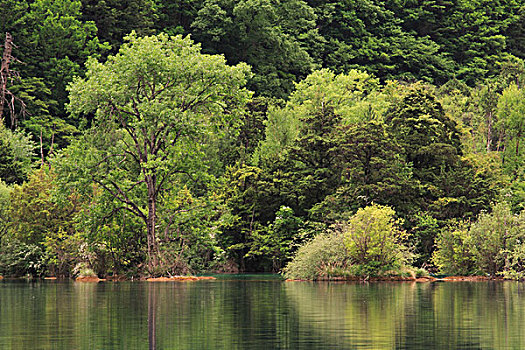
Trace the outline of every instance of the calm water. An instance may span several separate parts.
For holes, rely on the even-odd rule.
[[[87,284],[49,281],[36,283],[5,281],[0,282],[0,349],[295,349],[525,349],[525,284],[512,282],[415,284],[411,283],[286,283],[275,280],[224,280],[181,283],[154,283],[134,282]]]

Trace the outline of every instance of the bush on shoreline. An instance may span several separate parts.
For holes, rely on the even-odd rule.
[[[360,209],[349,220],[326,232],[321,233],[300,248],[293,259],[284,270],[285,276],[290,279],[304,279],[311,280],[337,278],[350,278],[359,277],[366,278],[378,276],[401,276],[408,277],[417,273],[409,266],[413,256],[404,242],[408,235],[400,227],[401,222],[395,218],[395,212],[392,208],[373,204],[365,208]]]
[[[525,279],[525,211],[518,214],[513,214],[510,207],[507,203],[500,203],[493,206],[492,213],[481,213],[477,221],[468,227],[464,222],[457,227],[447,228],[442,231],[438,237],[436,244],[437,248],[432,259],[442,273],[465,275],[482,274],[494,277],[499,275],[511,279]]]

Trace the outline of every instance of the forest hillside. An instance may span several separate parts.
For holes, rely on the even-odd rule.
[[[479,274],[521,279],[525,271],[525,176],[524,172],[525,104],[525,5],[524,1],[449,0],[399,1],[351,0],[0,0],[0,268],[0,276],[156,276],[214,272],[283,272],[293,279],[436,273]]]

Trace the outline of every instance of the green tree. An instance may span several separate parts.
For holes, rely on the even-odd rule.
[[[293,258],[287,265],[284,270],[285,276],[291,279],[300,279],[313,280],[331,277],[346,270],[349,266],[348,255],[344,240],[344,236],[339,230],[330,230],[317,234],[314,238],[307,242],[298,249]]]
[[[207,52],[224,54],[230,63],[246,62],[253,67],[254,75],[250,81],[249,85],[257,94],[285,98],[293,88],[293,83],[299,79],[306,76],[314,67],[314,63],[305,46],[303,37],[316,36],[315,23],[315,16],[311,8],[302,0],[287,0],[278,2],[267,0],[206,0],[192,25],[196,40],[202,43],[204,48]]]
[[[87,23],[94,22],[96,26],[99,40],[110,44],[113,52],[117,52],[125,36],[134,31],[141,35],[149,35],[153,34],[153,29],[157,19],[157,0],[106,0],[102,1],[94,0],[81,0],[82,6],[82,20]]]
[[[203,0],[156,0],[157,11],[159,18],[158,22],[156,23],[156,27],[160,30],[169,34],[175,35],[176,34],[185,34],[191,32],[191,25],[197,16],[198,11],[203,7]]]
[[[449,1],[427,0],[423,1],[391,2],[387,5],[401,21],[401,25],[407,32],[415,32],[418,37],[428,37],[439,46],[441,52],[454,62],[453,70],[455,77],[472,86],[477,82],[498,72],[500,66],[508,57],[509,48],[516,53],[519,46],[518,39],[522,34],[522,29],[517,24],[521,22],[522,5],[515,1],[495,1],[481,0],[463,1],[459,0]]]
[[[52,184],[54,180],[54,176],[46,173],[43,169],[39,169],[30,176],[29,181],[20,186],[15,186],[12,191],[10,197],[11,203],[10,210],[11,222],[10,231],[13,237],[24,243],[42,245],[48,233],[58,229],[63,222],[63,217],[70,217],[67,212],[58,207],[51,199]]]
[[[441,176],[448,176],[456,168],[460,162],[461,149],[460,144],[460,132],[455,122],[445,114],[441,105],[431,94],[420,89],[416,89],[407,95],[400,104],[393,106],[391,110],[387,115],[386,121],[389,126],[390,132],[401,148],[407,162],[411,165],[414,178],[419,183],[417,195],[412,200],[418,202],[421,210],[428,210],[428,205],[442,194],[439,190]]]
[[[398,139],[406,154],[407,160],[413,164],[416,176],[422,180],[427,180],[432,176],[429,172],[434,171],[443,164],[449,164],[461,154],[460,139],[460,132],[455,122],[446,115],[440,103],[430,94],[420,89],[416,89],[406,96],[400,105],[394,106],[387,116],[387,122],[391,127],[393,135]]]
[[[524,135],[523,134],[525,130],[525,112],[524,91],[514,84],[504,90],[498,102],[498,115],[501,123],[504,127],[508,140],[506,140],[506,153],[508,156],[505,166],[517,179],[519,169],[521,168],[522,161],[522,157],[520,157],[520,142]]]
[[[10,221],[9,216],[9,199],[10,193],[12,189],[8,186],[4,182],[0,180],[0,226],[3,229],[0,229],[0,246],[2,243],[2,239],[6,233],[9,221]]]
[[[382,113],[388,103],[379,97],[379,81],[373,76],[361,70],[351,70],[345,73],[337,74],[328,69],[322,69],[313,72],[300,82],[296,84],[296,90],[291,94],[287,107],[299,118],[305,115],[318,113],[331,107],[346,123],[353,123],[362,121]]]
[[[340,185],[341,173],[341,168],[337,166],[337,161],[333,154],[333,149],[336,145],[336,132],[341,118],[333,112],[333,108],[327,107],[326,109],[310,115],[304,115],[301,119],[302,126],[299,134],[295,141],[288,149],[286,154],[289,167],[284,175],[290,182],[289,195],[295,202],[295,207],[298,213],[303,214],[331,193]]]
[[[410,5],[405,3],[395,2],[356,0],[330,1],[311,0],[307,2],[313,7],[318,17],[319,32],[326,40],[323,55],[323,66],[332,69],[337,72],[343,72],[353,69],[364,69],[382,79],[399,79],[411,81],[415,79],[440,82],[448,80],[451,74],[451,62],[438,45],[426,36],[417,36],[412,30],[408,30],[403,27],[403,19],[399,16],[399,12],[393,7],[399,3],[400,8]]]
[[[222,221],[220,227],[220,234],[218,240],[220,245],[226,253],[228,258],[238,266],[241,271],[252,270],[258,263],[260,257],[249,256],[251,237],[256,237],[264,234],[265,227],[274,212],[273,207],[280,204],[269,205],[268,201],[264,201],[264,193],[268,188],[261,176],[263,176],[262,169],[252,166],[245,165],[227,169],[223,177],[222,196],[226,208],[222,216]]]
[[[81,10],[82,5],[80,0],[38,0],[31,3],[30,7],[23,20],[26,25],[18,35],[14,34],[16,43],[19,47],[19,52],[17,56],[24,64],[20,67],[21,77],[36,77],[41,78],[46,86],[52,90],[52,99],[57,102],[50,111],[53,116],[66,117],[64,106],[67,100],[66,85],[73,80],[74,75],[79,75],[82,71],[81,67],[89,56],[95,55],[104,49],[96,36],[97,28],[94,22],[83,22]]]
[[[76,235],[75,225],[75,217],[81,207],[78,197],[74,192],[68,195],[68,201],[66,206],[59,205],[53,198],[53,193],[55,189],[56,177],[53,173],[47,173],[43,168],[32,173],[27,182],[20,186],[16,185],[10,193],[10,207],[9,211],[10,221],[8,228],[8,235],[11,248],[18,242],[21,246],[20,252],[40,251],[45,253],[45,259],[41,260],[53,275],[69,276],[74,266],[80,259],[80,241]],[[41,264],[39,254],[36,254],[33,258],[25,263],[34,264]]]
[[[302,238],[299,232],[303,223],[301,219],[294,216],[293,210],[283,205],[275,214],[276,218],[273,222],[269,224],[266,230],[255,231],[250,238],[251,242],[249,242],[250,249],[246,256],[260,256],[271,261],[271,268],[272,272],[279,272],[285,262],[289,260],[301,242]]]
[[[468,225],[465,223],[460,223],[442,229],[436,238],[436,249],[433,253],[432,260],[434,264],[438,267],[440,272],[448,274],[466,275],[470,275],[476,272],[476,261],[470,245],[470,238]]]
[[[523,244],[525,236],[525,223],[523,220],[523,215],[519,216],[512,213],[508,204],[504,203],[499,203],[493,207],[491,213],[482,213],[476,222],[472,224],[469,232],[471,241],[470,242],[473,255],[477,266],[479,270],[492,276],[496,276],[498,274],[509,269],[509,252],[515,251],[518,246]]]
[[[0,0],[0,17],[3,19],[0,23],[0,33],[2,33],[2,38],[7,31],[14,34],[20,31],[24,27],[25,23],[23,19],[29,7],[28,1],[12,0]]]
[[[268,114],[275,109],[271,106],[274,104],[273,100],[265,97],[255,97],[247,103],[246,109],[241,118],[240,125],[236,122],[223,128],[225,134],[211,140],[207,148],[206,152],[211,162],[215,161],[215,166],[208,170],[218,177],[223,174],[227,167],[235,167],[237,163],[244,164],[252,164],[252,158],[258,157],[253,155],[265,135],[265,124],[267,124]]]
[[[358,209],[374,203],[395,207],[398,214],[405,217],[419,205],[414,199],[417,195],[419,182],[413,178],[412,169],[410,165],[406,163],[402,150],[387,129],[386,125],[380,121],[372,120],[372,121],[340,127],[335,133],[337,136],[335,146],[332,150],[332,156],[340,171],[341,180],[340,185],[336,190],[327,196],[323,202],[318,204],[314,210],[316,217],[328,219],[341,219],[353,213]]]
[[[390,269],[401,266],[410,261],[410,255],[405,244],[408,235],[405,231],[401,229],[401,222],[395,218],[395,212],[392,208],[373,204],[364,208],[360,209],[344,224],[343,231],[346,246],[350,260],[354,264],[362,267],[364,272],[368,274],[378,272],[379,270]]]
[[[524,263],[523,249],[525,221],[523,213],[517,215],[512,212],[509,204],[502,202],[493,206],[491,212],[484,212],[479,215],[476,222],[472,223],[469,228],[464,224],[456,228],[442,230],[437,241],[437,249],[434,254],[434,261],[442,272],[463,274],[482,273],[492,276],[501,275],[512,278],[522,278],[524,271]]]
[[[29,136],[23,132],[19,131],[11,131],[0,124],[0,179],[9,184],[15,183],[20,184],[26,180],[32,169],[35,145]]]
[[[179,178],[193,179],[200,168],[200,143],[209,132],[217,131],[226,120],[236,120],[249,94],[243,87],[249,72],[248,67],[243,64],[232,67],[226,65],[223,57],[202,55],[199,46],[194,45],[189,38],[171,37],[164,35],[140,38],[131,34],[116,56],[110,56],[105,64],[92,60],[88,61],[86,79],[78,78],[70,85],[70,111],[75,114],[96,113],[96,126],[116,142],[107,149],[99,149],[95,163],[87,164],[91,172],[91,178],[121,203],[124,209],[139,217],[145,223],[150,271],[152,274],[160,261],[156,230],[157,222],[157,206],[164,190]],[[135,199],[127,195],[132,191],[139,191],[139,197]]]

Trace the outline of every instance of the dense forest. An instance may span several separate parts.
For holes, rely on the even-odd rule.
[[[397,0],[393,1],[361,0],[0,0],[1,83],[0,91],[0,276],[153,276],[213,272],[284,272],[291,278],[316,278],[437,272],[453,274],[479,274],[520,279],[525,276],[525,186],[523,143],[525,136],[525,2],[513,0]]]

